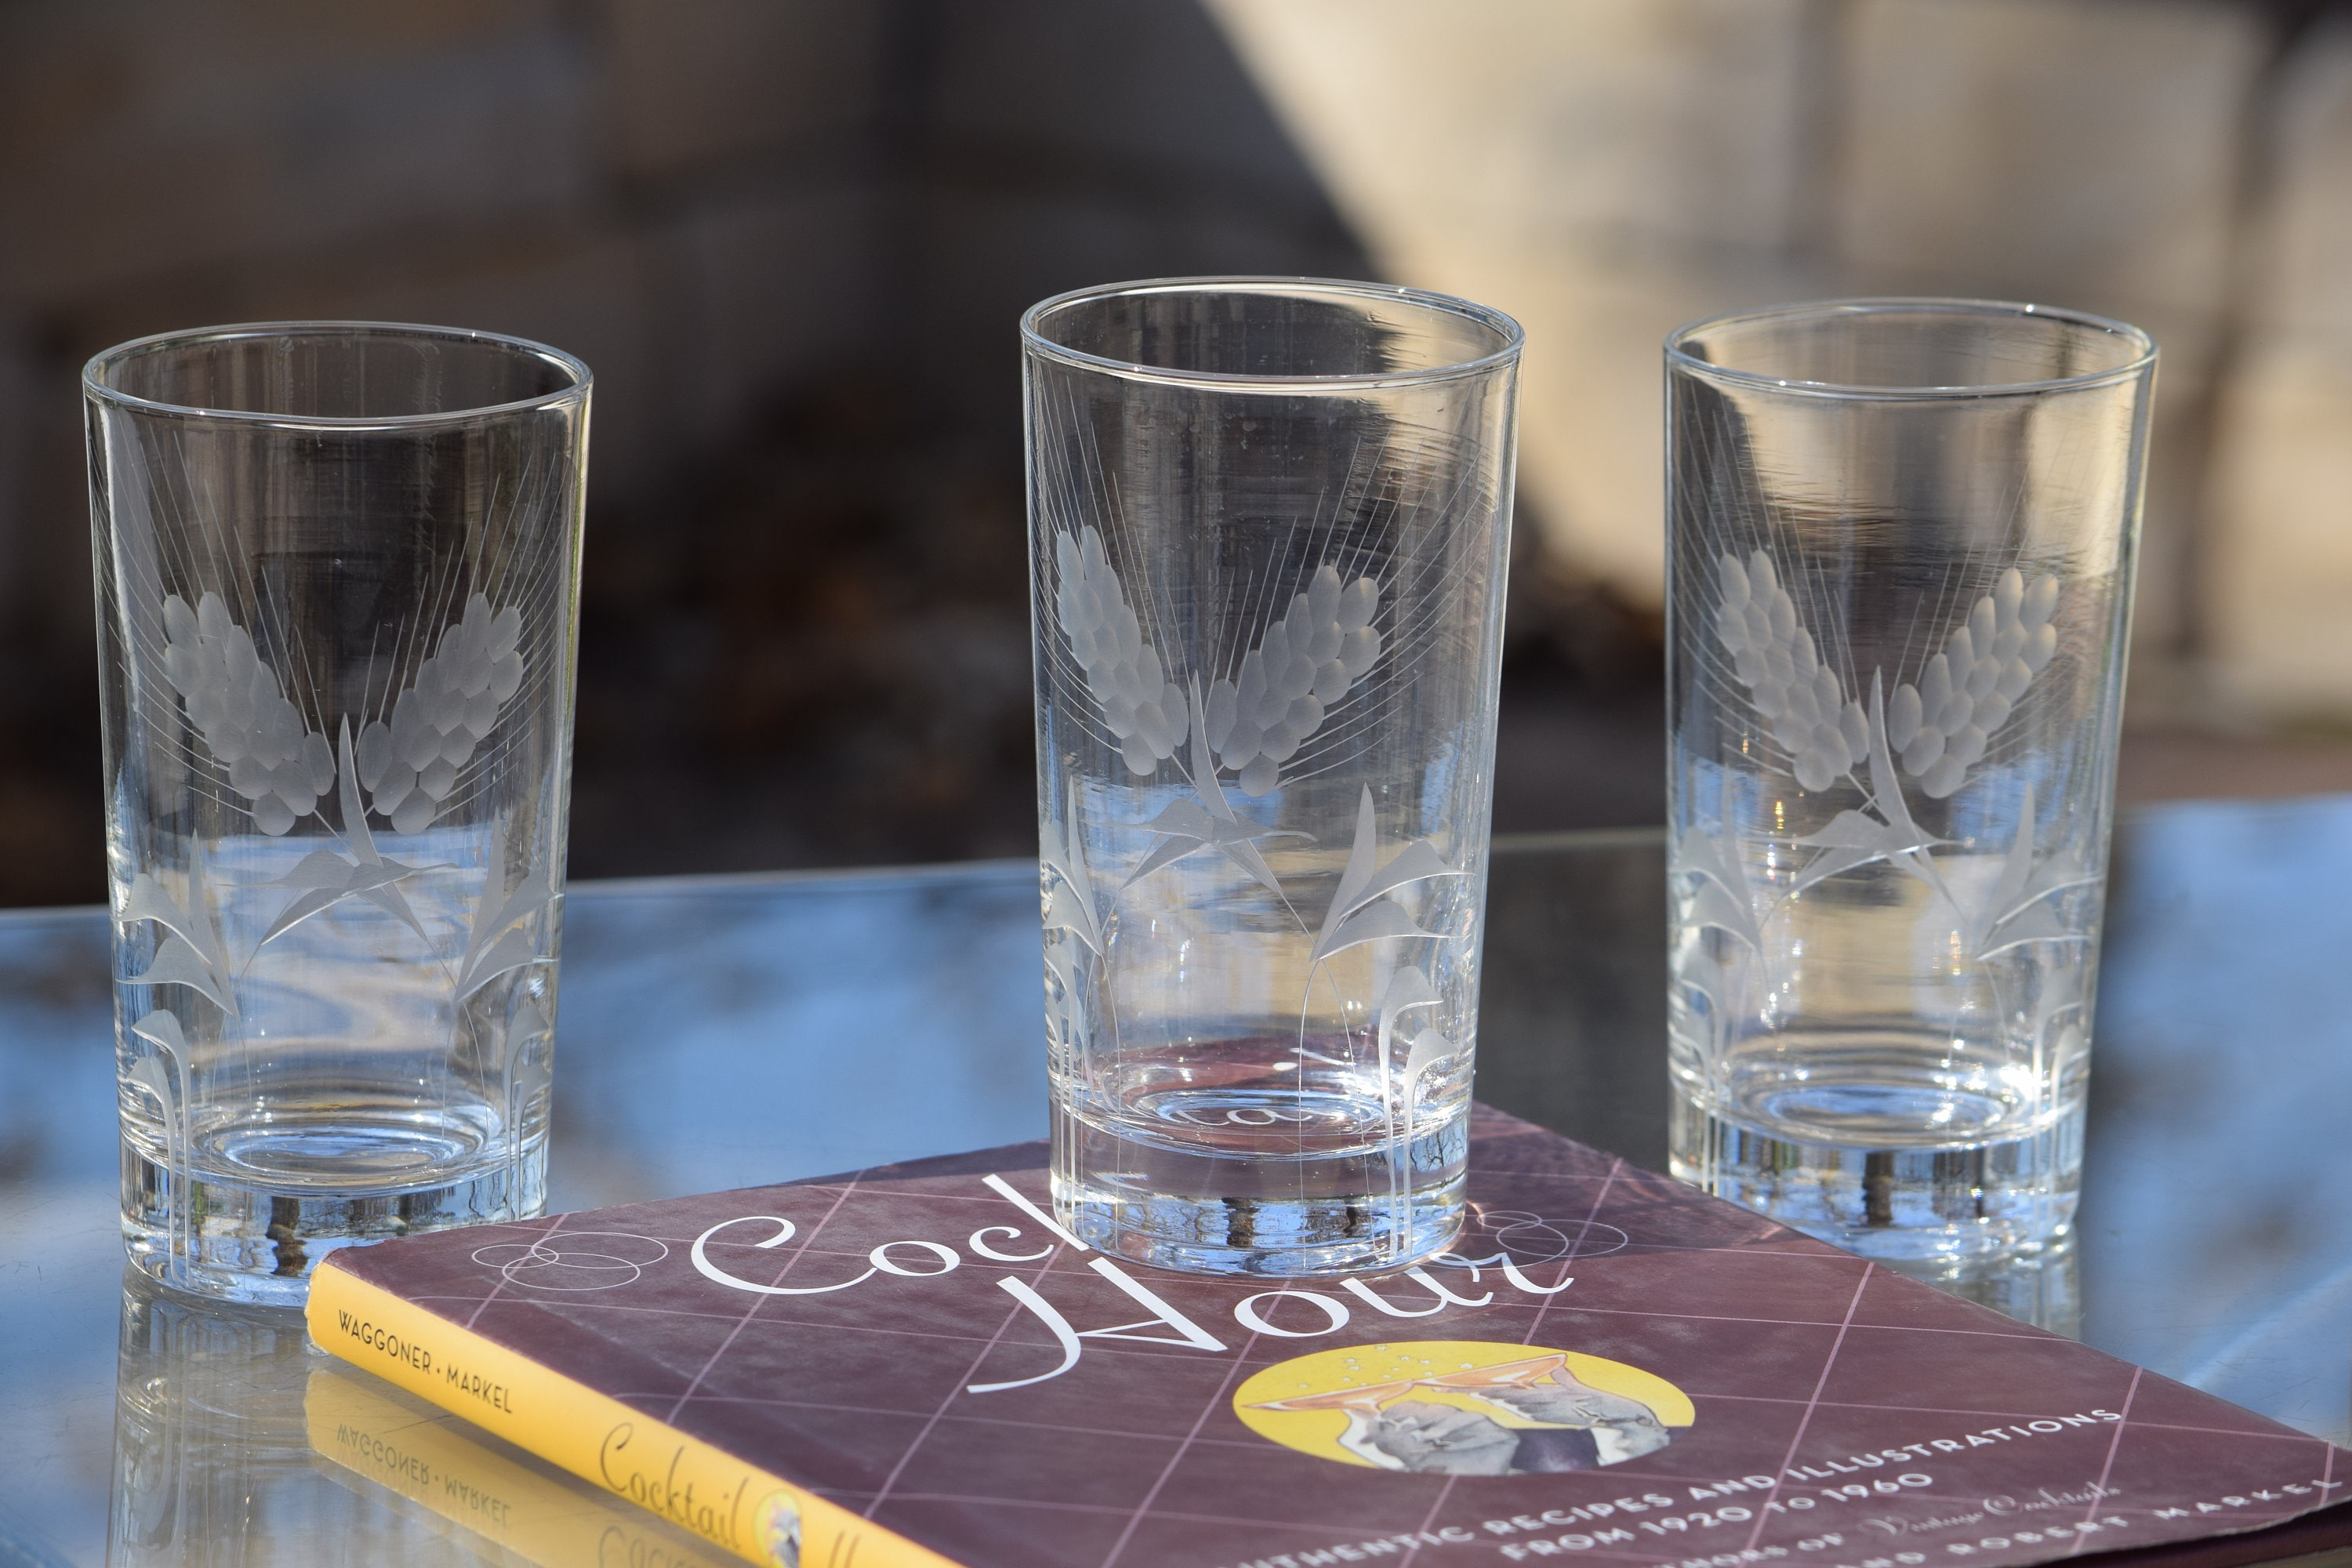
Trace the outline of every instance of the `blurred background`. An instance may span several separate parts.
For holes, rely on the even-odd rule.
[[[1034,843],[1015,319],[1036,298],[1092,281],[1206,271],[1368,276],[1465,294],[1517,314],[1531,334],[1496,826],[1527,830],[1661,820],[1659,340],[1683,320],[1777,300],[1848,293],[1951,292],[2063,303],[2144,324],[2163,347],[2122,792],[2130,798],[2352,788],[2352,6],[2284,0],[437,0],[321,5],[304,0],[0,0],[0,905],[102,899],[96,689],[77,370],[94,351],[139,334],[221,321],[310,316],[434,321],[525,334],[580,353],[597,374],[572,871],[598,876],[1028,854]]]

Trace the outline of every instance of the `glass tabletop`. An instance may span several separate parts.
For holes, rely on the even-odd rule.
[[[0,1563],[299,1563],[715,1562],[709,1548],[309,1349],[297,1316],[204,1306],[126,1279],[120,1240],[106,921],[101,910],[0,914]],[[2093,1080],[2085,1198],[2074,1246],[2044,1262],[1945,1284],[2339,1443],[2352,1439],[2352,1216],[2344,1146],[2352,1104],[2352,797],[2262,805],[2200,803],[2141,811],[2120,827]],[[552,1172],[553,1206],[572,1208],[792,1179],[1045,1133],[1035,873],[1027,861],[939,868],[579,884],[569,900]],[[1665,1159],[1664,838],[1637,831],[1498,839],[1493,866],[1477,1084],[1481,1099],[1655,1168]]]

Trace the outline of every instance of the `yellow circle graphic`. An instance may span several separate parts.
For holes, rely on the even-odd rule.
[[[1336,1462],[1405,1472],[1502,1476],[1592,1468],[1622,1462],[1662,1448],[1696,1418],[1691,1399],[1665,1379],[1625,1363],[1548,1347],[1444,1340],[1336,1348],[1302,1355],[1265,1368],[1246,1380],[1233,1396],[1235,1414],[1252,1431],[1288,1447]]]

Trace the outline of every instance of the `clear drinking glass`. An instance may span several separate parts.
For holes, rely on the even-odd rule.
[[[1046,300],[1024,317],[1046,999],[1056,1202],[1065,1224],[1102,1249],[1167,1268],[1280,1276],[1405,1264],[1444,1247],[1460,1223],[1492,783],[1491,767],[1513,468],[1518,328],[1502,314],[1455,300],[1380,286],[1299,279],[1207,279],[1115,285]]]
[[[542,1209],[572,730],[578,569],[590,377],[578,360],[536,344],[467,331],[372,323],[242,325],[142,340],[100,354],[85,370],[101,668],[126,1240],[137,1266],[181,1289],[257,1301],[299,1300],[318,1258],[338,1245],[453,1224],[529,1215]]]
[[[1672,1164],[1677,1175],[1843,1246],[1890,1260],[2031,1249],[2067,1230],[2078,1194],[2093,1001],[2155,348],[2144,332],[2109,321],[2033,307],[1963,301],[1863,300],[1796,306],[1699,322],[1668,339]]]

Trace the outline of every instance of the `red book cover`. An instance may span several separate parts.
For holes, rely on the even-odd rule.
[[[2293,1521],[2347,1497],[2352,1455],[2227,1403],[1946,1294],[1528,1124],[1481,1109],[1472,1130],[1472,1225],[1448,1254],[1401,1275],[1288,1282],[1171,1275],[1092,1251],[1053,1223],[1042,1143],[877,1169],[845,1176],[425,1236],[335,1254],[314,1287],[310,1324],[319,1342],[755,1561],[841,1568],[945,1561],[978,1568],[1301,1568],[1364,1562],[1430,1568],[1577,1560],[1630,1567],[1999,1568],[2119,1549],[2218,1568],[2352,1543],[2352,1509]]]

